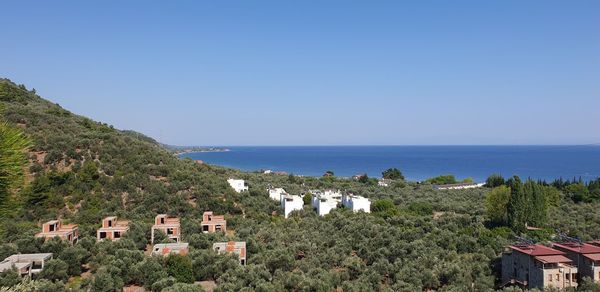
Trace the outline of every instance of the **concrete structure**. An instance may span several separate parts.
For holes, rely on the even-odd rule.
[[[155,217],[155,223],[152,227],[151,232],[151,243],[154,243],[155,231],[160,230],[167,235],[168,238],[174,240],[179,243],[181,239],[181,232],[180,219],[176,217],[170,217],[165,214],[160,214]]]
[[[77,242],[79,234],[79,230],[77,224],[67,224],[63,225],[61,220],[52,220],[43,224],[42,228],[42,232],[34,235],[39,238],[44,238],[47,240],[56,237],[58,237],[71,243],[72,244]]]
[[[600,281],[600,246],[596,246],[591,244],[574,242],[567,242],[563,243],[554,243],[552,248],[565,252],[567,257],[572,260],[577,267],[580,275],[575,279],[579,282],[585,277],[589,277],[596,281]]]
[[[34,254],[18,254],[12,255],[3,260],[0,264],[0,273],[10,270],[15,267],[21,276],[36,274],[42,271],[44,267],[46,261],[52,259],[52,253],[36,253]]]
[[[248,186],[245,182],[244,180],[238,179],[233,179],[231,178],[227,180],[227,181],[232,188],[237,192],[240,193],[243,191],[248,191]]]
[[[541,289],[552,287],[562,289],[570,287],[577,287],[577,278],[578,270],[571,259],[567,258],[565,253],[559,250],[537,244],[524,244],[520,245],[509,246],[502,256],[502,286],[514,285],[518,285],[528,289],[532,289],[536,288]]]
[[[333,209],[337,208],[338,204],[342,202],[342,195],[340,191],[327,190],[324,192],[317,190],[313,190],[309,192],[313,194],[311,206],[316,209],[318,215],[323,216],[328,214]]]
[[[484,183],[459,183],[455,184],[437,185],[434,185],[434,188],[440,190],[446,190],[461,189],[465,189],[478,188],[482,187],[486,184]]]
[[[238,255],[240,262],[241,265],[246,265],[246,242],[236,242],[230,241],[228,242],[218,242],[213,244],[213,250],[215,250],[218,254],[229,253],[233,253],[237,255]]]
[[[167,243],[165,244],[155,244],[152,249],[152,255],[161,255],[163,256],[172,254],[187,255],[189,251],[189,244],[187,243]]]
[[[353,211],[354,212],[363,211],[367,213],[370,213],[370,207],[371,203],[369,199],[360,196],[356,196],[351,194],[344,194],[342,197],[342,204],[347,208]]]
[[[301,210],[303,209],[304,203],[303,198],[299,196],[295,195],[283,194],[280,198],[281,207],[284,211],[284,217],[287,218],[292,211]]]
[[[112,216],[102,219],[102,226],[97,232],[97,241],[101,241],[105,239],[117,240],[121,238],[121,236],[129,230],[129,221],[118,220],[116,216]]]
[[[213,233],[218,231],[222,231],[225,232],[226,230],[226,221],[222,215],[218,216],[219,215],[213,215],[213,212],[209,211],[203,213],[203,219],[201,223],[203,233]]]
[[[287,194],[285,190],[282,188],[269,188],[268,190],[270,198],[276,201],[281,201],[281,195],[285,195]]]

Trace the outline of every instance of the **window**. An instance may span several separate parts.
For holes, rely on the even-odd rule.
[[[209,230],[209,226],[207,225],[203,225],[202,228],[204,232],[208,232]]]
[[[102,239],[106,238],[107,234],[106,236],[106,232],[100,232],[100,238]]]
[[[121,232],[117,231],[116,231],[112,234],[114,234],[113,237],[116,238],[120,238],[121,236]]]
[[[173,228],[167,228],[167,235],[173,235],[174,233]]]
[[[222,229],[221,225],[215,225],[215,230],[217,231],[221,231]]]
[[[49,231],[51,232],[55,231],[55,224],[51,224],[49,227]]]
[[[556,280],[557,282],[560,281],[560,274],[556,274]]]
[[[160,219],[160,224],[165,224],[165,218],[163,217],[161,218]]]
[[[112,227],[112,220],[109,220],[108,223],[108,227]]]
[[[241,259],[241,261],[240,259],[241,265],[245,265],[245,259]]]

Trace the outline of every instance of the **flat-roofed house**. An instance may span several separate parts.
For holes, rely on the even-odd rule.
[[[283,195],[287,194],[285,190],[282,188],[269,188],[268,190],[270,198],[276,201],[280,201],[281,199],[281,195]]]
[[[78,225],[74,224],[62,224],[62,220],[52,220],[47,222],[42,225],[42,232],[36,234],[35,236],[39,238],[44,238],[47,240],[56,237],[58,237],[71,243],[71,244],[76,243],[78,239],[79,233]]]
[[[565,242],[563,243],[554,243],[552,248],[565,252],[567,257],[571,259],[575,264],[578,267],[579,275],[575,280],[581,281],[585,277],[589,277],[595,281],[600,281],[600,246],[596,246],[588,243],[570,242]]]
[[[301,210],[303,209],[304,203],[303,198],[299,196],[295,195],[293,195],[285,194],[280,197],[280,200],[281,208],[284,209],[284,217],[287,218],[292,211]]]
[[[129,230],[129,221],[124,220],[120,220],[115,216],[110,216],[102,219],[102,227],[98,229],[97,234],[97,240],[101,241],[105,239],[117,240],[121,238],[123,234]]]
[[[246,242],[238,242],[230,241],[228,242],[218,242],[213,244],[213,250],[215,250],[218,254],[229,253],[233,253],[237,255],[238,255],[240,262],[241,265],[246,265]]]
[[[151,243],[154,243],[155,231],[159,230],[166,234],[168,238],[177,242],[180,242],[181,238],[181,228],[180,219],[176,217],[171,217],[166,214],[160,214],[155,217],[154,226],[153,224],[151,231]]]
[[[189,244],[187,243],[167,243],[163,244],[155,244],[152,249],[152,255],[159,255],[164,256],[173,254],[186,255],[188,254],[189,250]]]
[[[227,180],[227,181],[232,188],[238,193],[240,193],[244,191],[248,191],[248,185],[244,180],[238,179],[233,179],[231,178]]]
[[[312,190],[314,191],[310,191],[313,195],[311,203],[312,207],[316,209],[318,215],[323,216],[329,214],[331,210],[337,208],[338,204],[342,202],[342,195],[340,191],[327,190],[323,192],[316,190]]]
[[[15,267],[21,276],[36,274],[42,271],[44,267],[46,261],[52,259],[53,253],[35,253],[33,254],[15,254],[8,257],[0,262],[0,273],[7,271]]]
[[[213,212],[209,211],[203,213],[203,219],[201,223],[203,233],[212,233],[220,231],[226,232],[226,221],[222,215],[213,215]]]
[[[344,194],[342,197],[342,204],[347,208],[353,211],[354,212],[362,211],[368,213],[370,213],[370,207],[371,203],[370,200],[364,197],[354,195],[350,194]]]
[[[572,260],[567,258],[565,252],[538,244],[509,245],[502,256],[502,286],[518,285],[528,289],[532,289],[536,288],[541,289],[552,287],[562,289],[570,287],[577,287],[577,278],[578,270]]]

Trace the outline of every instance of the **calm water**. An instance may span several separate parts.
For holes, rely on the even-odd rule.
[[[232,151],[222,152],[189,153],[181,156],[201,160],[207,163],[249,171],[268,169],[302,175],[319,176],[328,170],[334,171],[336,176],[350,176],[366,172],[369,176],[380,177],[383,170],[392,167],[400,169],[409,180],[423,180],[430,177],[445,174],[453,174],[459,178],[471,177],[478,181],[483,181],[492,173],[500,173],[506,177],[515,174],[524,177],[549,180],[560,177],[567,178],[580,177],[585,180],[600,178],[600,146],[322,146],[312,146],[308,147],[228,147]]]

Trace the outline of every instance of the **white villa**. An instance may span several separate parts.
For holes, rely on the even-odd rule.
[[[303,209],[304,202],[302,197],[296,195],[282,194],[280,198],[281,207],[284,209],[284,217],[287,218],[292,211],[301,210]]]
[[[338,204],[342,202],[342,195],[340,191],[327,190],[323,192],[317,190],[313,190],[309,192],[313,194],[311,205],[316,209],[318,215],[321,216],[327,215],[333,209],[337,208]]]
[[[368,213],[370,213],[370,207],[371,203],[370,200],[364,197],[352,195],[353,194],[344,194],[342,198],[342,203],[346,208],[350,209],[354,212],[362,211]]]
[[[247,183],[244,182],[246,181],[239,179],[233,179],[231,178],[227,180],[227,181],[232,188],[237,192],[240,193],[243,191],[248,191],[248,187]]]
[[[281,201],[281,196],[283,195],[287,195],[286,191],[282,188],[269,188],[268,190],[270,198],[276,201]]]

